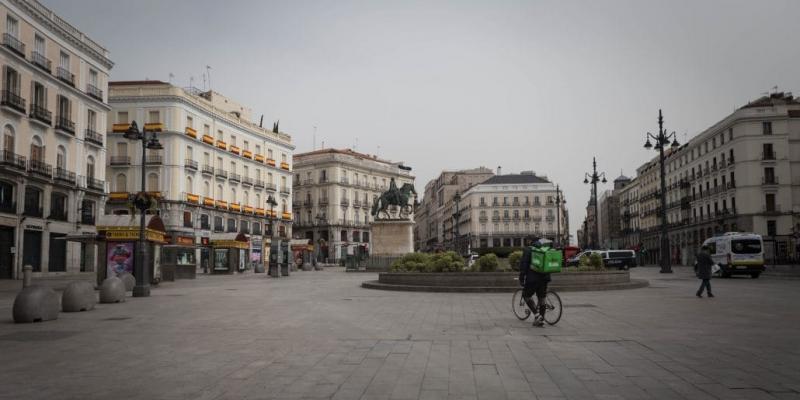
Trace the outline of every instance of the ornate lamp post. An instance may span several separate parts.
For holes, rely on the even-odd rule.
[[[461,254],[459,243],[459,224],[461,213],[460,206],[461,194],[457,191],[453,197],[454,203],[454,212],[452,216],[453,218],[453,246],[455,251]]]
[[[676,139],[676,134],[673,132],[668,134],[663,127],[663,118],[661,109],[659,109],[659,114],[658,118],[659,130],[658,134],[654,135],[649,132],[646,133],[646,142],[643,147],[649,150],[654,148],[659,151],[660,171],[660,207],[661,227],[660,250],[660,273],[672,273],[670,262],[670,252],[667,225],[667,208],[666,191],[665,168],[665,156],[664,149],[667,144],[674,149],[680,146]],[[655,147],[650,141],[651,137],[656,142]],[[670,145],[670,138],[672,141]]]
[[[135,121],[133,121],[123,137],[129,140],[136,140],[140,141],[142,146],[141,159],[141,191],[135,196],[134,203],[135,207],[140,211],[140,225],[138,242],[135,249],[134,270],[135,278],[136,282],[132,293],[134,297],[149,297],[150,291],[148,268],[145,265],[146,247],[145,232],[145,211],[149,208],[150,202],[150,198],[146,192],[146,149],[161,150],[163,147],[156,137],[155,133],[162,130],[159,128],[149,130],[152,134],[148,140],[147,136],[148,130],[145,126],[140,132]]]
[[[316,255],[315,260],[316,262],[320,262],[321,254],[321,245],[323,241],[321,237],[321,230],[318,234],[318,238],[319,237],[315,246]],[[316,225],[321,227],[325,223],[325,219],[319,211],[315,217]]]
[[[598,174],[597,169],[596,158],[593,157],[593,169],[591,174],[585,172],[585,177],[584,184],[592,184],[592,192],[594,205],[595,217],[594,215],[595,229],[593,243],[591,247],[595,249],[599,248],[599,215],[598,208],[597,185],[598,181],[604,184],[607,182],[604,171]]]
[[[556,241],[555,245],[557,248],[561,246],[562,242],[562,238],[560,226],[560,215],[563,209],[563,205],[567,202],[561,198],[559,185],[556,185],[556,203],[557,207],[556,212],[557,232]]]
[[[277,258],[277,254],[273,254],[277,247],[279,250],[279,246],[276,246],[274,242],[275,234],[275,228],[274,224],[275,218],[274,208],[278,203],[272,195],[269,195],[267,201],[266,201],[269,206],[270,210],[270,258],[268,274],[273,277],[279,277],[281,272],[277,271],[278,266],[276,262],[272,261]]]

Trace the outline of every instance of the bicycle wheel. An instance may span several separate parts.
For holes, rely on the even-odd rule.
[[[560,321],[562,314],[562,305],[560,297],[557,293],[552,291],[548,291],[545,300],[546,308],[544,320],[550,325],[554,325]]]
[[[522,296],[522,289],[517,289],[514,293],[512,297],[512,309],[516,317],[521,320],[526,320],[531,315],[531,311],[528,308]]]

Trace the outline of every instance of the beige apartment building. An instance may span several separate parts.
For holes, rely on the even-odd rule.
[[[639,211],[639,184],[638,177],[633,179],[627,184],[620,188],[617,193],[618,197],[620,224],[619,238],[620,242],[619,248],[626,249],[632,249],[639,245],[640,242],[638,234],[640,228]]]
[[[463,212],[459,222],[459,235],[465,235],[472,249],[492,247],[521,247],[526,236],[533,236],[549,239],[557,243],[568,244],[568,215],[564,206],[566,201],[562,191],[557,196],[557,186],[545,176],[539,176],[531,171],[524,171],[519,174],[496,175],[466,190],[462,196],[461,205]]]
[[[216,92],[178,87],[161,81],[129,81],[110,83],[109,102],[113,109],[108,115],[108,152],[107,174],[110,182],[110,191],[106,209],[109,214],[129,214],[131,196],[141,190],[141,142],[128,140],[122,136],[132,122],[161,131],[156,135],[164,150],[148,150],[146,154],[146,190],[158,198],[158,212],[164,222],[170,242],[164,247],[161,262],[164,270],[192,275],[197,268],[207,268],[223,272],[233,272],[222,259],[230,259],[225,250],[246,247],[250,255],[245,265],[262,262],[260,256],[262,244],[274,236],[287,239],[291,237],[292,211],[292,155],[294,148],[289,135],[274,129],[268,130],[252,122],[252,113],[250,109]],[[269,205],[269,199],[274,199],[275,206]]]
[[[317,248],[317,256],[320,261],[335,262],[349,254],[370,253],[370,224],[373,220],[371,208],[377,198],[388,189],[393,178],[398,189],[405,184],[414,184],[414,178],[409,167],[402,162],[394,162],[348,149],[323,149],[294,155],[294,237],[311,240]]]
[[[789,93],[777,92],[762,97],[745,105],[691,139],[679,148],[669,151],[666,159],[667,211],[672,263],[689,264],[702,241],[715,234],[730,231],[754,232],[763,235],[767,243],[765,250],[768,258],[780,261],[797,258],[796,248],[800,225],[800,102]],[[645,261],[655,263],[658,258],[660,218],[658,212],[660,208],[659,192],[660,187],[658,158],[655,158],[638,169],[639,195],[639,231],[641,248],[650,257]]]
[[[97,253],[95,244],[66,241],[67,236],[95,236],[97,212],[103,208],[106,187],[104,166],[106,161],[103,132],[106,128],[106,114],[109,109],[106,99],[108,73],[113,66],[106,49],[35,0],[2,0],[0,4],[0,22],[2,26],[2,45],[0,49],[0,63],[2,67],[2,97],[0,101],[0,128],[3,136],[0,157],[0,279],[21,278],[22,265],[32,265],[35,276],[70,274],[95,271],[97,263]]]
[[[436,178],[426,184],[422,200],[416,212],[414,234],[416,250],[429,252],[454,248],[454,212],[456,192],[461,196],[470,188],[494,176],[494,172],[490,169],[485,167],[453,171],[444,171]],[[460,251],[466,251],[466,241],[462,239]],[[466,203],[459,202],[462,210]]]

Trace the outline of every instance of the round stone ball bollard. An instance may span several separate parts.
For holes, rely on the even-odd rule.
[[[122,280],[117,277],[110,277],[103,281],[100,288],[100,303],[117,303],[125,301],[125,286]]]
[[[53,290],[46,287],[33,285],[22,289],[18,294],[15,299],[13,307],[13,318],[16,323],[25,323],[46,321],[57,319],[60,308],[60,299],[57,293]]]
[[[135,277],[130,273],[128,272],[124,272],[120,274],[119,273],[118,277],[124,283],[125,291],[128,292],[132,291],[136,283]]]
[[[76,312],[92,310],[97,302],[97,297],[95,293],[94,286],[90,283],[86,281],[75,281],[69,283],[66,287],[62,295],[62,311],[67,312]]]

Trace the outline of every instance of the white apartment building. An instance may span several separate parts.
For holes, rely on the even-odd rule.
[[[156,151],[148,150],[145,162],[146,174],[146,190],[160,199],[158,210],[171,241],[162,254],[162,268],[174,266],[178,275],[192,275],[197,267],[207,267],[213,264],[212,256],[222,244],[238,238],[259,245],[262,238],[267,239],[274,236],[290,239],[292,216],[292,154],[294,147],[288,134],[263,128],[251,121],[251,110],[216,92],[177,87],[161,81],[129,81],[110,83],[109,102],[113,109],[108,116],[108,124],[112,129],[108,136],[109,161],[107,167],[110,189],[106,212],[114,214],[129,214],[131,196],[141,190],[141,143],[127,140],[122,136],[134,120],[138,126],[161,130],[156,136],[164,148]],[[277,204],[273,207],[267,202],[271,198]],[[251,257],[250,262],[261,262]]]
[[[627,249],[632,249],[639,245],[640,242],[638,234],[640,228],[639,211],[639,183],[638,177],[633,179],[627,184],[622,187],[618,191],[620,213],[620,248]]]
[[[400,162],[394,162],[348,149],[324,149],[294,155],[294,237],[309,239],[318,247],[318,256],[321,261],[334,262],[347,255],[360,251],[370,253],[370,224],[373,220],[371,208],[377,198],[388,189],[392,178],[399,189],[406,183],[413,185],[415,179],[411,172],[411,168]]]
[[[0,279],[21,278],[23,265],[32,265],[35,276],[88,273],[95,270],[97,263],[97,248],[93,243],[67,242],[66,236],[96,236],[96,217],[104,202],[106,155],[103,134],[109,107],[106,100],[108,74],[113,64],[108,57],[108,51],[47,8],[34,0],[1,0],[0,5],[0,22],[2,26],[2,45],[0,49],[0,63],[2,67],[2,97],[0,101],[0,128],[3,136],[0,157]]]
[[[782,260],[797,258],[795,235],[800,233],[800,102],[789,93],[777,92],[762,97],[745,105],[674,150],[670,150],[666,158],[667,202],[667,218],[669,226],[670,251],[673,263],[690,264],[699,245],[707,238],[715,234],[730,231],[754,232],[765,236],[767,257]],[[660,205],[659,195],[660,187],[658,157],[638,169],[641,240],[643,247],[652,258],[647,262],[656,262],[658,255],[660,219],[658,212]]]
[[[538,176],[530,171],[524,171],[520,174],[496,175],[468,189],[462,196],[461,207],[463,213],[459,222],[459,235],[467,235],[471,248],[501,247],[518,247],[523,245],[525,237],[532,236],[549,239],[564,244],[568,244],[568,218],[564,208],[565,199],[562,191],[559,195],[561,206],[557,202],[556,185],[543,176]]]

